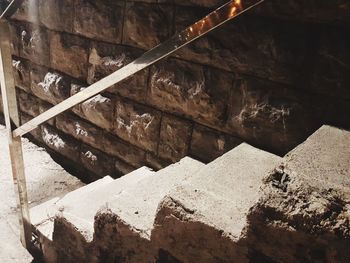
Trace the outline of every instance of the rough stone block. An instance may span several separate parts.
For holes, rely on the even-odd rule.
[[[188,121],[174,117],[176,116],[164,115],[162,119],[158,155],[162,158],[168,159],[174,162],[178,161],[184,157],[188,154],[189,144],[192,131],[192,123]]]
[[[132,3],[127,3],[124,28],[123,40],[123,44],[126,44],[148,50],[156,46],[168,38],[171,34],[173,11],[171,6],[154,4]]]
[[[113,131],[116,135],[124,140],[149,151],[156,152],[158,147],[161,113],[151,108],[150,108],[134,103],[126,101],[127,100],[118,99],[116,103],[116,111],[115,122]]]
[[[39,112],[40,114],[45,112],[51,108],[54,106],[52,105],[51,104],[46,102],[47,101],[40,100],[39,107]],[[55,127],[55,118],[52,118],[48,120],[47,123],[54,127]]]
[[[262,190],[262,197],[259,202],[251,211],[249,218],[251,242],[250,246],[254,249],[259,251],[275,262],[283,261],[288,262],[349,262],[350,256],[347,249],[350,245],[350,229],[349,225],[350,215],[350,144],[350,132],[328,126],[323,126],[302,144],[290,152],[284,159],[283,164],[266,178]]]
[[[103,136],[103,131],[85,121],[84,121],[77,117],[71,114],[62,114],[56,117],[56,127],[63,132],[72,136],[78,140],[83,142],[98,149],[102,149],[104,139]]]
[[[122,31],[123,21],[123,8],[124,4],[123,2],[109,1],[96,1],[92,2],[90,1],[78,0],[75,5],[74,28],[74,33],[82,35],[90,38],[102,40],[109,42],[117,43],[121,42]]]
[[[80,79],[86,79],[87,75],[88,54],[88,50],[89,42],[85,39],[75,36],[63,33],[51,32],[50,35],[50,55],[51,63],[52,67],[65,73],[73,77]]]
[[[77,141],[59,132],[53,128],[47,125],[43,125],[41,128],[42,132],[42,136],[43,140],[46,145],[57,153],[66,157],[75,162],[79,163],[80,161],[80,143]]]
[[[151,69],[151,77],[149,95],[148,93],[149,102],[157,107],[167,111],[183,114],[203,123],[209,123],[213,125],[218,125],[222,124],[225,118],[229,93],[233,83],[233,76],[228,73],[178,60],[170,60],[158,64]]]
[[[23,2],[16,12],[12,17],[12,19],[18,20],[20,21],[34,23],[38,23],[38,0],[24,0]]]
[[[350,91],[348,88],[350,85],[350,76],[349,72],[350,62],[350,55],[348,51],[350,44],[349,38],[347,37],[350,33],[349,29],[342,30],[333,28],[323,32],[321,38],[320,49],[319,49],[316,57],[313,62],[311,76],[311,88],[313,92],[323,94],[327,96],[337,97],[345,99],[350,99]]]
[[[192,136],[191,141],[190,152],[191,156],[193,156],[205,162],[209,162],[212,161],[220,156],[238,145],[242,142],[239,138],[236,138],[232,136],[218,132],[217,131],[201,125],[196,124],[194,127]]]
[[[114,158],[103,153],[102,152],[90,147],[83,144],[82,143],[81,154],[81,161],[84,167],[91,171],[99,177],[101,178],[108,175],[114,177],[115,177],[115,160]]]
[[[104,152],[117,157],[125,162],[126,162],[136,167],[140,167],[144,165],[145,163],[145,151],[138,148],[128,143],[123,141],[119,138],[110,134],[104,132],[103,136],[103,140],[101,140],[102,147]]]
[[[30,70],[28,61],[21,59],[14,58],[12,63],[13,67],[13,73],[15,81],[15,85],[21,89],[27,92],[30,92]]]
[[[310,32],[314,32],[311,27],[280,21],[277,23],[272,19],[248,16],[241,16],[232,23],[228,23],[219,28],[215,31],[176,52],[175,56],[191,61],[212,66],[237,73],[242,73],[269,79],[279,82],[286,83],[294,83],[300,81],[300,75],[303,74],[304,69],[299,66],[312,59],[308,46],[316,39]],[[177,15],[175,23],[177,32],[201,18],[203,13],[193,8],[183,8],[179,7],[177,11]]]
[[[135,170],[136,170],[136,168],[127,163],[124,162],[120,160],[116,160],[115,164],[116,174],[118,176],[120,176],[128,174]]]
[[[98,95],[82,103],[80,106],[81,113],[80,116],[88,120],[92,123],[104,129],[108,130],[112,130],[113,125],[114,107],[114,100],[110,98],[103,95]]]
[[[76,94],[81,91],[81,90],[85,88],[81,85],[76,83],[72,83],[71,86],[70,92],[70,96],[72,96]],[[79,104],[77,105],[72,108],[71,107],[71,111],[80,116],[82,115],[81,108],[81,104]]]
[[[90,52],[89,61],[88,77],[87,82],[91,84],[112,73],[118,70],[131,62],[142,54],[142,51],[137,49],[123,46],[118,46],[107,44],[94,42]],[[115,85],[108,89],[108,91],[138,101],[143,102],[145,98],[148,81],[149,69],[140,72]]]
[[[48,33],[45,29],[37,27],[38,26],[27,24],[22,24],[17,32],[17,33],[21,34],[17,37],[20,41],[20,47],[19,54],[20,56],[40,65],[49,66],[49,52]]]
[[[233,133],[253,144],[278,153],[285,153],[301,142],[315,130],[320,126],[320,121],[321,117],[317,111],[310,102],[310,98],[300,92],[291,89],[287,87],[264,81],[252,79],[244,79],[236,83],[235,87],[232,91],[228,121],[228,128]]]
[[[74,107],[72,111],[79,116],[100,127],[107,130],[111,130],[113,126],[114,106],[114,99],[100,94]],[[71,96],[76,94],[86,88],[78,84],[71,84]]]
[[[254,12],[260,15],[270,16],[277,17],[282,19],[286,19],[311,22],[350,25],[349,11],[350,13],[350,3],[346,0],[335,0],[331,2],[324,0],[317,1],[295,0],[288,0],[282,2],[278,0],[274,0],[263,3],[264,4],[254,10]]]
[[[74,5],[74,0],[38,0],[39,2],[38,6],[40,21],[43,25],[49,29],[59,31],[72,32],[73,25]]]
[[[39,127],[28,133],[38,142],[44,144],[44,140],[43,140],[41,127]],[[31,120],[33,117],[23,112],[21,112],[20,115],[21,124],[23,125],[24,124]]]
[[[203,263],[220,262],[249,262],[249,252],[246,241],[247,236],[246,229],[249,225],[246,216],[259,199],[259,188],[265,175],[281,162],[281,158],[266,152],[257,149],[246,144],[241,145],[204,167],[187,179],[183,180],[181,186],[175,188],[159,203],[157,214],[151,236],[155,248],[165,251],[180,262],[199,262]]]
[[[190,6],[203,7],[212,8],[216,8],[228,2],[224,0],[186,0],[174,0],[174,4],[177,5]]]
[[[154,252],[150,240],[150,236],[159,203],[166,193],[176,185],[189,178],[199,170],[204,165],[190,158],[184,158],[181,162],[170,166],[152,175],[141,180],[131,187],[110,199],[107,206],[96,215],[95,232],[96,242],[100,246],[97,248],[108,247],[114,247],[115,249],[106,251],[112,260],[123,258],[128,262],[154,262]],[[124,244],[120,246],[115,246],[115,244]]]
[[[56,104],[68,98],[70,94],[70,79],[56,72],[50,71],[46,68],[34,66],[32,67],[30,72],[31,82],[31,90],[33,94],[42,99],[52,104]]]
[[[20,24],[13,21],[9,21],[9,26],[11,38],[11,49],[12,55],[18,56],[20,55],[21,37]]]
[[[19,103],[19,107],[21,111],[33,117],[39,115],[39,99],[25,92],[18,90],[17,89],[17,94]]]
[[[172,162],[168,160],[163,159],[157,156],[156,155],[149,152],[147,152],[146,155],[146,165],[157,171],[162,169],[170,165]]]

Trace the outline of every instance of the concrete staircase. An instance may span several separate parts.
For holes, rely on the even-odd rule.
[[[114,180],[107,177],[70,193],[60,199],[54,199],[32,209],[33,226],[38,236],[40,245],[46,262],[190,262],[350,262],[350,257],[346,251],[346,246],[350,247],[349,239],[350,235],[350,133],[325,125],[304,143],[287,155],[284,159],[246,144],[242,144],[211,163],[206,165],[187,157],[177,163],[157,172],[143,167],[119,179]]]

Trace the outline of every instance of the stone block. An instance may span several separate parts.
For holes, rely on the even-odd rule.
[[[350,166],[350,132],[329,126],[323,126],[303,143],[293,150],[285,157],[281,166],[267,176],[261,189],[261,197],[257,205],[252,208],[249,218],[250,230],[248,234],[251,248],[256,250],[267,256],[271,262],[325,262],[329,261],[338,262],[349,262],[350,256],[347,249],[350,245],[350,228],[349,224],[350,216]]]
[[[14,58],[12,63],[13,69],[13,73],[16,87],[17,87],[27,92],[31,92],[30,89],[30,69],[28,61],[21,59]]]
[[[194,127],[192,136],[191,141],[190,152],[191,156],[193,156],[205,162],[210,162],[219,157],[225,153],[238,145],[242,142],[241,139],[225,134],[201,125],[195,124]]]
[[[165,40],[170,37],[173,19],[173,11],[171,6],[155,4],[133,3],[127,3],[124,26],[123,44],[126,44],[148,50],[156,46]]]
[[[88,54],[89,42],[85,39],[75,36],[63,33],[51,32],[50,35],[50,54],[51,64],[53,68],[63,72],[73,77],[84,80],[86,79],[87,75]]]
[[[146,155],[146,163],[147,167],[151,167],[153,169],[157,171],[162,169],[168,166],[172,163],[171,161],[163,159],[157,156],[156,155],[149,152],[147,152]]]
[[[102,94],[96,96],[74,107],[73,107],[72,111],[79,116],[100,127],[107,130],[111,130],[113,126],[114,106],[114,99],[106,96]],[[76,94],[86,88],[78,84],[73,83],[71,86],[71,96]]]
[[[9,26],[11,38],[11,49],[12,55],[19,56],[21,43],[21,30],[20,24],[13,21],[9,21]]]
[[[83,120],[71,114],[61,114],[56,117],[56,127],[63,132],[70,135],[78,140],[83,142],[98,149],[102,149],[103,142],[104,140],[103,135],[103,131]]]
[[[81,85],[73,82],[71,85],[70,94],[70,96],[72,96],[76,94],[85,88]],[[81,108],[81,104],[79,104],[77,105],[72,108],[71,107],[71,111],[80,116],[82,115]]]
[[[89,62],[88,77],[87,82],[91,84],[116,71],[128,64],[141,55],[143,52],[137,49],[123,46],[118,46],[107,44],[94,42],[94,43],[90,51]],[[145,99],[148,81],[149,69],[140,72],[109,88],[108,91],[138,101],[143,102]]]
[[[79,108],[75,107],[73,111],[77,113],[81,117],[98,126],[104,129],[108,130],[112,130],[113,126],[114,106],[114,99],[100,94],[82,103]],[[84,88],[80,88],[80,90],[82,89]]]
[[[174,0],[174,4],[176,5],[189,6],[201,7],[212,8],[216,8],[228,2],[225,0],[186,0]]]
[[[297,0],[288,0],[282,2],[278,0],[272,0],[265,3],[254,10],[253,12],[260,15],[269,16],[285,19],[321,23],[326,23],[346,25],[350,25],[349,11],[350,13],[350,3],[346,0],[335,0],[331,2],[324,0],[315,1]]]
[[[159,135],[161,115],[159,111],[128,101],[122,99],[118,99],[116,103],[116,113],[113,132],[122,139],[142,148],[156,153],[159,139]]]
[[[245,79],[237,82],[232,92],[227,127],[234,134],[253,144],[276,153],[284,154],[291,149],[304,140],[316,129],[320,126],[321,121],[321,117],[318,112],[313,106],[309,97],[295,90],[269,82],[253,79]]]
[[[308,77],[303,75],[305,70],[301,65],[312,58],[309,47],[316,39],[310,32],[315,32],[311,26],[305,25],[301,26],[283,21],[276,22],[274,19],[249,16],[241,16],[232,23],[227,23],[213,32],[176,52],[175,56],[191,61],[207,65],[237,73],[243,73],[284,83],[295,83],[301,80],[299,76]],[[194,8],[190,8],[178,7],[176,20],[175,18],[176,31],[179,31],[201,18],[203,13]]]
[[[349,72],[350,62],[350,56],[349,51],[350,41],[348,37],[350,33],[350,29],[337,29],[331,28],[322,32],[320,43],[320,47],[314,60],[312,67],[310,88],[313,92],[322,94],[327,96],[337,97],[345,99],[350,99],[350,91],[348,88],[350,84],[350,76]]]
[[[42,137],[44,142],[47,146],[58,154],[62,155],[68,158],[68,159],[78,163],[80,162],[80,143],[77,141],[59,132],[53,128],[47,125],[43,125],[41,128],[42,132]]]
[[[40,21],[46,28],[57,31],[72,32],[73,25],[74,5],[74,0],[38,0],[39,2],[38,6]]]
[[[12,19],[13,19],[25,22],[36,23],[36,25],[39,21],[38,18],[38,0],[24,0],[16,12],[12,17]]]
[[[119,138],[108,133],[104,133],[103,136],[103,140],[101,140],[103,151],[109,154],[117,157],[125,162],[126,162],[136,167],[140,167],[144,165],[145,163],[145,151],[138,148],[124,141],[123,141]]]
[[[350,117],[349,119],[350,113],[350,100],[345,100],[337,98],[333,98],[327,97],[320,101],[325,110],[323,115],[324,117],[324,121],[322,122],[337,127],[341,127],[350,130]]]
[[[48,71],[48,69],[41,67],[33,66],[30,71],[31,83],[31,90],[33,94],[42,99],[52,104],[56,104],[64,100],[69,97],[70,93],[70,79],[65,76],[53,71]]]
[[[40,100],[39,105],[39,113],[41,114],[45,112],[54,106],[49,103],[45,101],[38,99]],[[55,118],[51,118],[53,119],[49,119],[46,123],[47,123],[52,126],[54,127],[55,125]]]
[[[109,42],[117,43],[121,43],[123,20],[123,9],[124,3],[120,1],[121,2],[111,1],[90,1],[78,0],[75,5],[74,26],[74,33],[90,38],[102,40]]]
[[[18,31],[16,32],[20,34],[18,37],[20,41],[20,47],[19,54],[20,56],[40,65],[49,66],[50,61],[49,54],[48,32],[44,29],[36,26],[32,24],[24,24],[20,26]]]
[[[42,143],[44,144],[44,140],[43,140],[41,127],[37,127],[37,128],[33,130],[30,132],[29,133],[37,142]],[[21,112],[20,115],[21,125],[25,124],[26,123],[32,119],[33,117],[23,112]]]
[[[188,116],[197,121],[214,125],[222,125],[225,119],[226,115],[228,98],[230,90],[233,84],[233,75],[211,68],[207,68],[199,65],[177,60],[169,60],[158,64],[151,69],[151,76],[150,87],[148,97],[148,101],[158,108],[168,111]]]
[[[184,157],[187,156],[188,152],[190,139],[192,132],[192,123],[188,121],[169,115],[164,115],[162,119],[158,155],[162,158],[168,159],[174,162],[178,161]]]
[[[247,220],[247,215],[259,198],[259,188],[265,175],[280,163],[281,159],[278,157],[245,144],[242,144],[233,150],[207,165],[191,176],[183,180],[181,185],[172,189],[159,204],[151,237],[155,248],[161,249],[171,257],[177,259],[173,262],[199,262],[203,263],[222,262],[228,263],[235,262],[245,263],[250,262],[249,258],[250,250],[246,243],[247,236],[246,229],[250,226]],[[258,260],[253,262],[266,262]]]
[[[108,175],[112,177],[115,177],[115,160],[114,158],[103,153],[93,148],[83,144],[81,150],[81,161],[84,167],[91,171],[99,177],[101,178]]]
[[[21,111],[33,117],[39,115],[39,99],[27,93],[20,90],[17,90],[17,94],[19,103],[19,107]]]
[[[120,175],[120,176],[128,174],[135,170],[136,170],[136,168],[127,163],[124,162],[120,160],[116,160],[115,165],[116,172],[117,176]]]

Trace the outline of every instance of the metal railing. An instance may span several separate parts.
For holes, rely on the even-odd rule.
[[[134,61],[88,87],[82,91],[74,95],[34,118],[21,126],[20,123],[16,97],[15,86],[12,70],[12,64],[10,35],[9,26],[7,20],[16,10],[24,0],[13,0],[1,16],[0,27],[0,71],[2,98],[3,98],[4,114],[8,135],[10,154],[14,184],[17,191],[17,201],[19,209],[20,230],[21,240],[24,247],[29,248],[31,243],[32,235],[29,211],[22,151],[21,136],[25,135],[50,119],[83,102],[112,86],[159,61],[194,41],[241,14],[265,1],[263,0],[249,0],[247,4],[240,0],[233,0],[223,5],[200,20],[173,36],[168,40],[145,53]]]

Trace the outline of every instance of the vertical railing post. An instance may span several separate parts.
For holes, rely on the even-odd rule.
[[[10,33],[8,21],[0,20],[0,80],[3,103],[3,109],[7,131],[13,178],[17,200],[20,228],[20,235],[22,244],[25,248],[30,249],[30,246],[32,235],[28,202],[23,156],[22,145],[20,136],[14,138],[12,132],[13,124],[19,128],[20,120],[17,105],[16,93],[12,67],[12,63]]]

